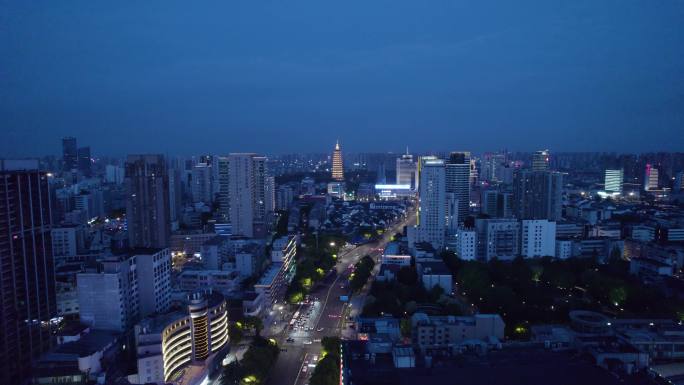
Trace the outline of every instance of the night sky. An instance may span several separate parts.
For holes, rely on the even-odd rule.
[[[395,1],[256,0],[184,1],[0,0],[0,157],[60,154],[61,136],[77,136],[80,145],[91,145],[94,155],[121,155],[133,152],[162,152],[182,155],[239,151],[278,153],[330,151],[338,137],[345,151],[403,151],[406,145],[417,151],[466,150],[524,150],[641,152],[645,151],[684,151],[684,0],[551,0]]]

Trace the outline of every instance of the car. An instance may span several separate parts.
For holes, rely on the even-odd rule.
[[[290,337],[286,339],[286,343],[287,342],[291,343],[294,342],[294,339]]]
[[[313,362],[318,361],[318,355],[314,355],[312,359]]]
[[[306,340],[302,343],[306,345],[311,345],[312,343],[312,341],[310,340]]]
[[[280,351],[283,352],[287,352],[287,349],[285,348],[281,348]]]
[[[325,329],[321,327],[322,328],[319,328],[315,331],[320,332],[321,332]]]
[[[308,369],[308,365],[307,367],[306,365],[302,367],[302,372],[305,373],[306,373]]]

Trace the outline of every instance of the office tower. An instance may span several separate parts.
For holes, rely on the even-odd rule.
[[[92,165],[90,147],[82,147],[77,149],[78,165],[78,170],[86,177],[92,177]]]
[[[396,184],[401,185],[410,185],[412,190],[417,190],[417,184],[418,180],[417,175],[417,168],[412,155],[407,153],[396,159],[396,176],[397,174]]]
[[[485,261],[489,261],[493,259],[510,260],[514,259],[519,253],[520,230],[520,226],[518,221],[514,219],[476,219],[475,223],[477,244],[478,248],[478,259]]]
[[[31,363],[51,347],[51,319],[57,315],[54,266],[52,257],[49,191],[46,173],[38,172],[38,161],[0,161],[0,264],[0,384],[11,384],[28,377]]]
[[[83,272],[77,274],[77,286],[80,318],[81,322],[90,325],[93,329],[123,332],[134,324],[139,318],[139,297],[136,258],[132,256],[127,255],[109,258],[95,268],[90,268]]]
[[[129,238],[130,247],[157,248],[164,248],[169,246],[170,232],[170,226],[169,183],[166,166],[163,155],[152,154],[148,155],[128,155],[125,167],[125,181],[127,192],[127,206],[126,213]]]
[[[482,192],[481,203],[481,213],[493,218],[505,218],[512,217],[513,213],[511,205],[512,203],[512,194],[510,193],[493,190],[486,190]]]
[[[449,157],[446,163],[446,193],[453,193],[458,201],[458,221],[462,223],[467,217],[469,213],[470,195],[470,152],[452,152]]]
[[[170,305],[171,283],[171,259],[170,252],[168,248],[162,249],[142,249],[133,251],[137,270],[139,301],[140,308],[139,312],[141,317],[146,317],[154,313],[163,313],[169,310]]]
[[[556,239],[556,223],[546,220],[523,220],[521,223],[521,255],[526,258],[539,257],[554,256],[556,251],[555,241]]]
[[[621,169],[606,169],[605,172],[604,182],[605,184],[605,191],[608,193],[614,193],[621,194],[623,187],[623,177],[624,171]]]
[[[233,234],[251,237],[260,237],[265,235],[272,215],[273,199],[267,172],[267,158],[256,154],[248,153],[235,153],[229,155],[229,173],[230,177],[229,184],[230,216]]]
[[[657,190],[659,185],[659,170],[650,164],[646,164],[645,174],[644,179],[644,190],[647,191],[653,190]]]
[[[549,150],[540,150],[533,153],[532,158],[532,168],[531,166],[532,171],[545,171],[549,170],[549,165],[550,155]]]
[[[218,171],[219,193],[218,197],[219,205],[219,212],[223,223],[230,223],[230,176],[229,157],[218,157]]]
[[[332,179],[338,181],[344,181],[344,168],[342,154],[340,146],[338,141],[336,143],[332,158]]]
[[[78,162],[78,154],[77,143],[76,138],[72,137],[66,137],[62,139],[62,146],[63,154],[62,158],[63,162],[63,171],[70,171],[77,168]]]
[[[563,177],[561,173],[548,171],[541,171],[519,170],[516,174],[514,180],[514,195],[513,204],[514,214],[520,219],[547,219],[553,221],[557,221],[561,219],[562,213],[562,193]]]
[[[416,230],[415,242],[429,242],[435,249],[439,250],[444,247],[446,226],[446,211],[447,207],[446,196],[445,162],[435,157],[422,157],[420,160],[419,176],[420,180],[419,185],[419,211],[418,224]]]
[[[192,170],[192,192],[193,202],[197,203],[200,202],[210,205],[213,199],[212,194],[211,167],[206,163],[197,163]]]

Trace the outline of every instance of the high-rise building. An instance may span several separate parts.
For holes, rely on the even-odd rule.
[[[229,155],[229,183],[230,217],[233,234],[251,237],[260,237],[265,235],[271,221],[274,202],[274,189],[267,171],[267,158],[253,153],[234,153]]]
[[[396,185],[407,185],[411,186],[411,189],[415,191],[417,188],[417,184],[418,180],[417,175],[417,169],[416,164],[413,159],[413,156],[407,153],[396,159]]]
[[[546,220],[523,220],[521,223],[521,255],[526,258],[539,257],[554,256],[556,252],[556,223]]]
[[[169,180],[163,155],[152,154],[150,155],[128,155],[125,167],[125,181],[127,192],[127,205],[126,214],[129,238],[129,245],[134,248],[164,248],[169,246],[170,234]]]
[[[453,193],[458,202],[458,221],[461,223],[466,219],[469,213],[470,197],[470,152],[452,152],[449,157],[445,166],[446,174],[446,193]]]
[[[57,315],[55,280],[50,233],[51,233],[49,191],[47,174],[38,170],[38,161],[20,161],[0,160],[0,236],[0,384],[13,384],[22,379],[29,378],[31,363],[51,347],[51,319]]]
[[[605,169],[605,176],[604,180],[606,193],[614,193],[621,194],[623,187],[623,181],[624,173],[623,169]]]
[[[78,151],[76,138],[72,137],[66,137],[62,139],[62,149],[63,171],[70,171],[77,168],[78,162]]]
[[[435,249],[439,250],[443,248],[445,243],[446,219],[446,211],[447,207],[446,196],[445,173],[445,162],[435,157],[420,157],[419,178],[420,178],[419,187],[419,213],[417,226],[415,232],[414,244],[418,242],[429,242]]]
[[[549,170],[549,166],[550,156],[549,150],[540,150],[533,153],[532,158],[532,168],[531,166],[532,171],[545,171]]]
[[[192,191],[193,203],[202,202],[208,205],[211,205],[213,199],[212,194],[212,189],[211,174],[212,170],[210,165],[206,163],[197,163],[192,170]]]
[[[650,164],[646,164],[645,174],[644,179],[644,190],[647,191],[653,190],[657,190],[659,186],[659,170]]]
[[[218,157],[218,175],[219,193],[218,197],[219,207],[219,211],[221,218],[224,223],[230,223],[230,174],[229,157]]]
[[[563,176],[560,172],[520,170],[516,174],[514,180],[514,195],[513,204],[514,214],[520,219],[547,219],[553,221],[559,221],[562,216],[562,196]]]
[[[344,181],[344,168],[342,154],[340,146],[338,141],[336,143],[334,151],[332,157],[332,179],[338,181]]]
[[[86,177],[92,177],[92,164],[90,147],[82,147],[77,149],[78,165],[78,170]]]

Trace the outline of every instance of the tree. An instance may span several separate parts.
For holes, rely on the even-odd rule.
[[[234,344],[238,344],[242,339],[244,334],[242,328],[237,325],[233,323],[231,323],[228,330],[230,342]]]
[[[399,269],[397,276],[397,280],[404,285],[411,286],[417,283],[418,277],[417,272],[415,267],[408,266],[404,266]]]
[[[410,318],[402,318],[400,321],[400,327],[401,335],[406,338],[410,338],[412,333],[412,329],[411,320]]]

